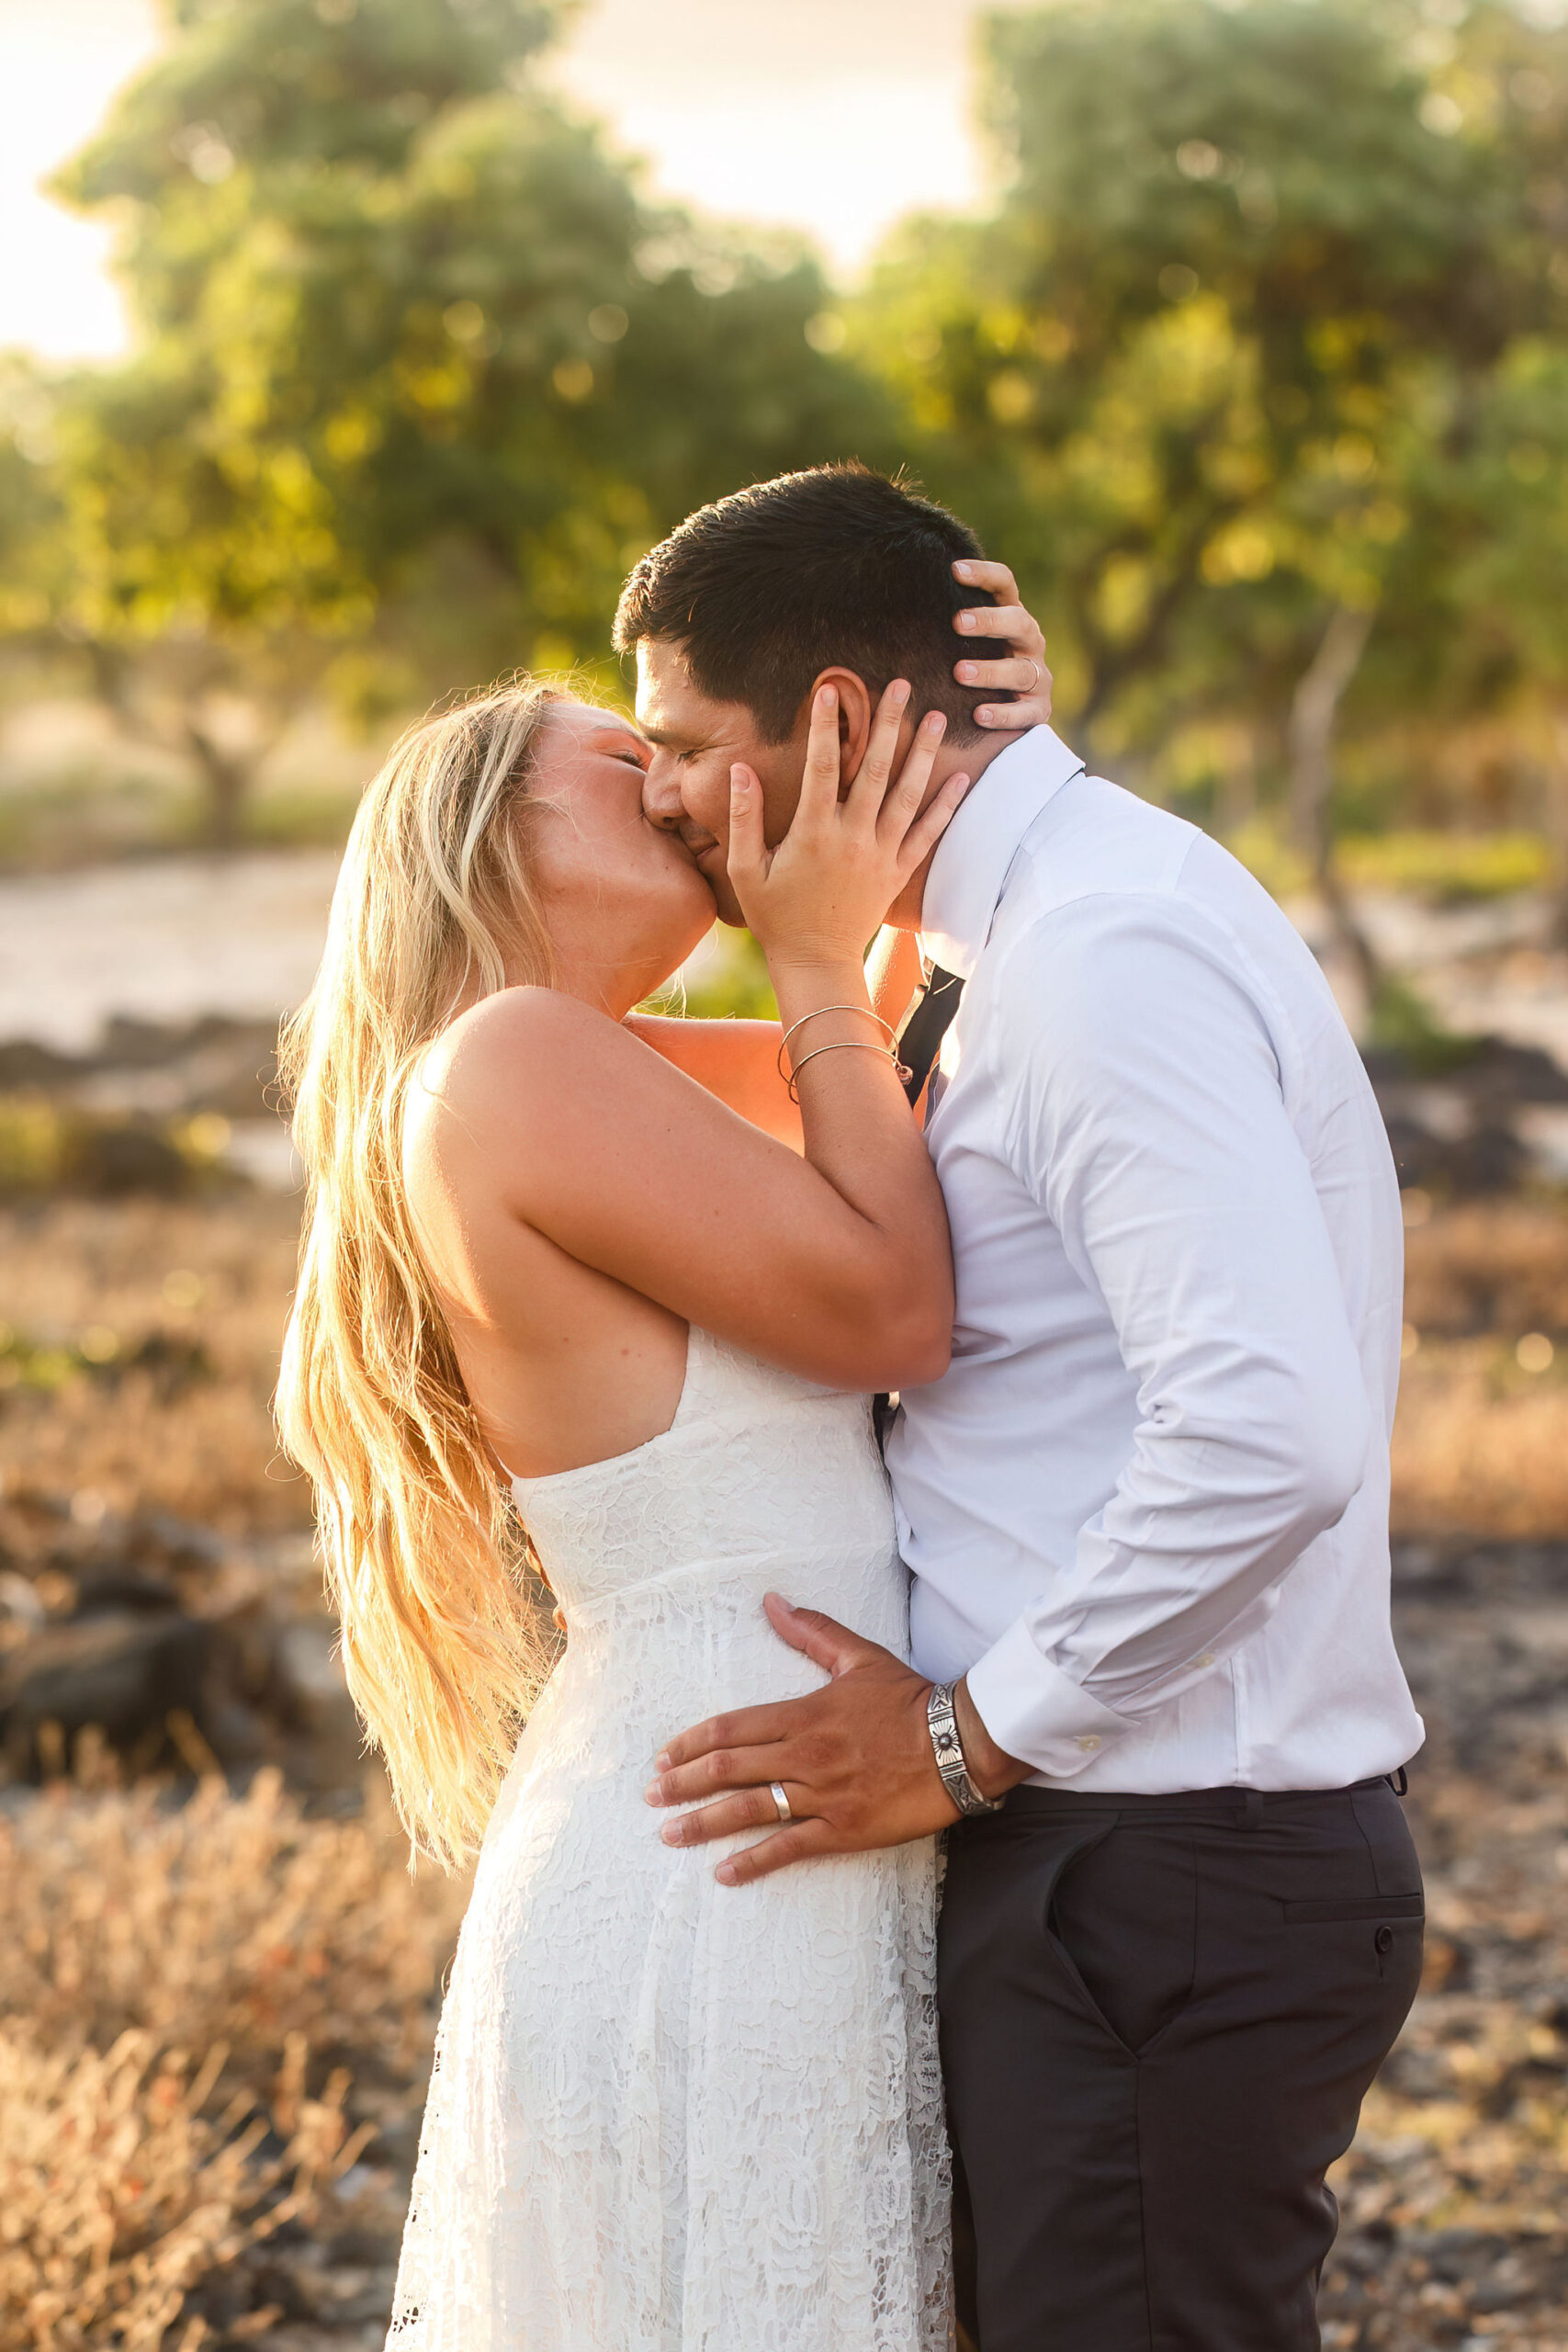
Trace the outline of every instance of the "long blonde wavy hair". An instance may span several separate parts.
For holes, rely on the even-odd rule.
[[[285,1343],[276,1409],[283,1443],[313,1481],[328,1586],[339,1616],[349,1691],[388,1767],[399,1813],[414,1843],[450,1868],[472,1851],[481,1836],[544,1659],[525,1552],[464,1384],[449,1329],[416,1242],[402,1172],[403,1108],[423,1053],[460,1010],[518,978],[549,983],[551,954],[529,872],[527,786],[541,725],[558,691],[523,680],[499,687],[407,731],[363,797],[335,888],[325,952],[311,995],[284,1031],[281,1062],[309,1191],[298,1288]]]

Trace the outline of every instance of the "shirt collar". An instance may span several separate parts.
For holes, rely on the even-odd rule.
[[[1085,763],[1046,726],[1036,726],[1011,743],[990,763],[969,791],[941,839],[926,878],[919,938],[921,953],[930,961],[965,978],[972,975],[988,936],[1010,868],[1026,833],[1061,786],[1083,771]]]

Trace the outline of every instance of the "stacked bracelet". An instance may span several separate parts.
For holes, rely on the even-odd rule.
[[[841,1041],[817,1048],[803,1057],[791,1071],[787,1082],[787,1089],[791,1102],[798,1103],[797,1083],[800,1071],[810,1061],[824,1054],[839,1050],[865,1050],[887,1057],[901,1085],[907,1081],[910,1074],[893,1049],[874,1045],[868,1041]]]
[[[868,1050],[886,1054],[901,1084],[907,1081],[910,1074],[897,1052],[897,1031],[867,1006],[841,1004],[819,1008],[795,1021],[781,1038],[777,1057],[778,1075],[785,1080],[791,1101],[798,1103],[796,1088],[800,1070],[811,1060],[828,1052],[849,1049]],[[840,1041],[814,1049],[785,1069],[784,1056],[791,1040],[802,1026],[831,1012],[863,1015],[882,1029],[889,1043],[884,1047],[866,1041]]]

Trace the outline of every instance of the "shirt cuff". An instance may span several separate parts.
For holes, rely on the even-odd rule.
[[[1084,1770],[1134,1726],[1094,1699],[1041,1654],[1021,1617],[964,1676],[968,1694],[987,1733],[1003,1751],[1053,1780],[1069,1780]]]

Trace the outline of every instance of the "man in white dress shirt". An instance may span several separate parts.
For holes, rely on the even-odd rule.
[[[913,1671],[827,1621],[780,1609],[774,1622],[835,1677],[816,1699],[699,1727],[671,1744],[666,1801],[717,1798],[689,1837],[778,1819],[766,1782],[785,1785],[794,1820],[751,1851],[750,1877],[808,1854],[889,1842],[952,1824],[942,1933],[942,2052],[959,2172],[962,2318],[981,2352],[1293,2352],[1317,2344],[1314,2291],[1335,2224],[1324,2171],[1349,2142],[1363,2092],[1404,2019],[1419,1971],[1420,1874],[1392,1781],[1422,1738],[1389,1628],[1388,1449],[1400,1352],[1402,1249],[1397,1184],[1371,1086],[1314,960],[1258,885],[1197,830],[1100,779],[1046,727],[987,739],[949,681],[954,562],[979,557],[965,526],[900,488],[853,469],[826,469],[745,492],[693,518],[632,575],[616,641],[639,649],[642,710],[656,741],[649,812],[723,841],[717,774],[743,756],[761,774],[777,837],[798,789],[798,758],[776,728],[829,671],[840,686],[852,769],[860,707],[899,673],[951,717],[942,768],[979,777],[895,919],[917,930],[931,980],[905,1058],[941,1058],[927,1092],[928,1134],[952,1221],[958,1295],[953,1363],[941,1382],[904,1396],[886,1442],[911,1595]],[[833,571],[847,538],[860,550],[847,586]]]

